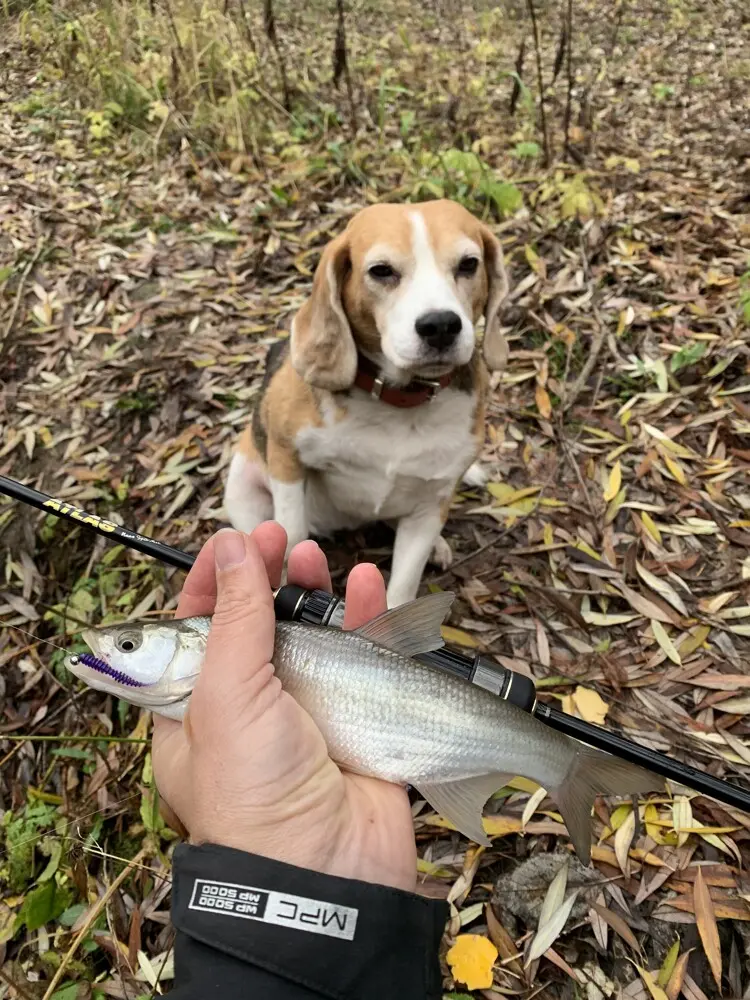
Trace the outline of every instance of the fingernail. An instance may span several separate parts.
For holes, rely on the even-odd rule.
[[[246,553],[244,539],[242,534],[232,529],[221,529],[215,537],[214,544],[215,563],[219,570],[226,570],[238,565],[244,561]]]

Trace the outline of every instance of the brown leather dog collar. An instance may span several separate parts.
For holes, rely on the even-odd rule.
[[[415,379],[403,387],[387,386],[380,375],[380,369],[370,360],[360,354],[354,385],[369,393],[372,397],[390,405],[401,408],[409,408],[421,405],[432,400],[439,390],[448,386],[454,377],[452,371],[435,380]]]

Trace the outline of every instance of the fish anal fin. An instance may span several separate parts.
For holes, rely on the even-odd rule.
[[[627,796],[663,790],[664,782],[656,774],[596,749],[581,746],[568,773],[558,788],[550,791],[559,808],[579,860],[586,865],[590,864],[591,848],[591,811],[597,795]]]
[[[482,820],[484,807],[489,797],[507,784],[513,776],[494,772],[465,779],[436,783],[419,783],[414,786],[440,816],[452,823],[457,829],[475,843],[485,846],[491,846],[491,841],[484,830]]]
[[[378,645],[407,657],[437,649],[444,645],[441,633],[441,626],[454,600],[454,594],[450,592],[441,592],[427,595],[382,613],[356,630],[356,633]]]

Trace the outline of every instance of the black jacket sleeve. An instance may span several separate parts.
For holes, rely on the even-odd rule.
[[[174,1000],[376,1000],[396,996],[401,1000],[439,1000],[442,995],[438,950],[448,912],[447,903],[392,888],[325,875],[233,849],[209,844],[200,846],[178,845],[173,858],[172,918],[176,929]]]

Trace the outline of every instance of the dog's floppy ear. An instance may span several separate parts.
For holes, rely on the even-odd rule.
[[[290,346],[291,362],[296,372],[309,384],[332,391],[339,391],[350,387],[354,380],[357,368],[357,351],[342,301],[342,287],[347,271],[351,267],[349,233],[345,231],[326,246],[316,269],[311,295],[295,315],[291,327]]]
[[[501,331],[500,308],[509,291],[509,282],[503,260],[502,245],[488,227],[482,225],[482,237],[484,253],[484,263],[488,283],[487,300],[485,308],[485,325],[483,339],[483,353],[486,364],[492,370],[503,368],[507,362],[508,354],[507,342]]]

